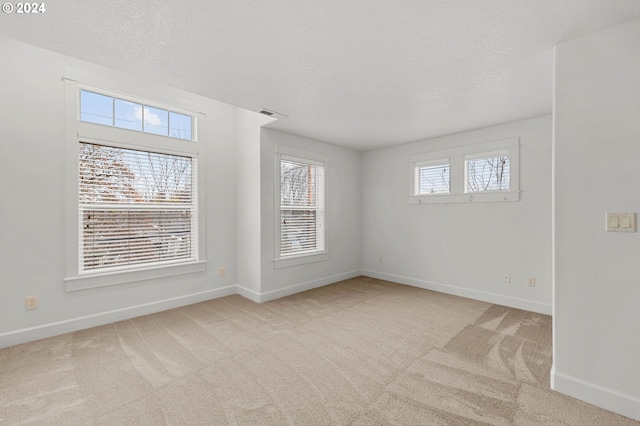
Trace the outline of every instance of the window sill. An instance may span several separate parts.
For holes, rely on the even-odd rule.
[[[123,284],[133,282],[199,272],[206,271],[206,261],[195,261],[197,262],[160,266],[151,268],[83,275],[64,279],[65,291],[69,292],[107,286]]]
[[[410,196],[409,199],[410,204],[459,203],[492,202],[511,202],[520,200],[520,191],[495,191],[493,192],[485,192],[458,194],[425,195],[421,196]]]
[[[306,264],[311,263],[319,262],[328,260],[329,256],[328,252],[321,252],[319,253],[315,253],[297,256],[288,257],[276,259],[273,261],[274,265],[274,269],[284,268]]]

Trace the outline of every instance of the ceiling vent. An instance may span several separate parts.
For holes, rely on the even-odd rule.
[[[260,110],[259,109],[259,113],[275,118],[280,119],[284,118],[288,118],[288,115],[271,110],[264,108]]]

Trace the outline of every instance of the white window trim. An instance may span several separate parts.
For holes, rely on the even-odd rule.
[[[519,177],[520,173],[519,160],[519,137],[511,138],[464,146],[444,150],[440,150],[409,155],[409,204],[463,203],[476,202],[511,202],[520,200],[520,190]],[[510,158],[510,191],[465,192],[466,188],[465,177],[465,160],[489,156],[494,152],[508,153]],[[450,172],[450,194],[432,194],[416,195],[415,180],[415,168],[436,161],[449,158]]]
[[[275,172],[274,187],[274,202],[275,206],[274,215],[274,258],[273,263],[274,269],[284,268],[329,260],[328,241],[327,193],[329,178],[327,156],[322,154],[282,145],[275,145],[274,168]],[[291,159],[324,166],[324,250],[308,253],[294,254],[283,257],[280,255],[281,249],[281,244],[280,237],[281,233],[280,214],[281,203],[280,182],[280,163],[281,159]]]
[[[96,73],[90,73],[66,67],[63,78],[65,90],[65,241],[65,274],[64,281],[65,291],[74,291],[206,271],[206,203],[202,195],[206,193],[205,182],[205,144],[197,143],[198,138],[202,136],[202,130],[197,123],[198,118],[205,114],[194,112],[200,108],[190,102],[173,96],[166,88],[147,82],[142,83],[136,79],[115,78]],[[171,154],[192,156],[198,159],[197,177],[198,221],[198,260],[153,266],[145,266],[115,271],[95,272],[83,274],[79,273],[80,225],[78,203],[78,150],[80,140],[87,142],[101,143],[124,148],[137,149],[154,149]],[[87,90],[122,99],[142,102],[147,105],[181,113],[185,113],[193,117],[193,125],[192,140],[184,140],[80,121],[80,90]],[[143,95],[141,97],[126,95],[116,91],[103,89],[110,86],[117,87],[121,90]],[[161,101],[149,101],[146,96],[152,97]]]

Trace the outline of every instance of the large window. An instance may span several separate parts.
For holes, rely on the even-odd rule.
[[[182,100],[179,109],[142,98],[113,93],[80,83],[74,78],[65,78],[67,153],[66,231],[68,236],[66,246],[65,289],[70,291],[156,278],[205,270],[204,240],[199,219],[204,216],[204,208],[199,201],[199,193],[203,188],[202,169],[199,158],[204,149],[197,141],[197,114],[183,108],[187,104]],[[157,93],[152,89],[143,90],[146,95],[158,96],[166,102],[172,99],[169,92],[158,86]],[[88,80],[92,75],[72,70]]]
[[[411,176],[410,183],[410,204],[434,203],[487,202],[519,201],[519,138],[507,139],[412,155],[409,162]]]
[[[306,158],[277,153],[277,179],[279,186],[277,201],[278,210],[277,239],[276,257],[281,260],[324,254],[326,250],[325,187],[325,163],[312,158]]]
[[[80,263],[80,272],[116,270],[125,267],[159,265],[178,261],[197,260],[197,201],[193,176],[196,172],[196,159],[191,157],[165,154],[79,142],[79,217],[81,222]]]

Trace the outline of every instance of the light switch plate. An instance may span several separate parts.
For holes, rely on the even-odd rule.
[[[636,227],[635,212],[608,212],[606,216],[606,228],[607,232],[636,232]]]

